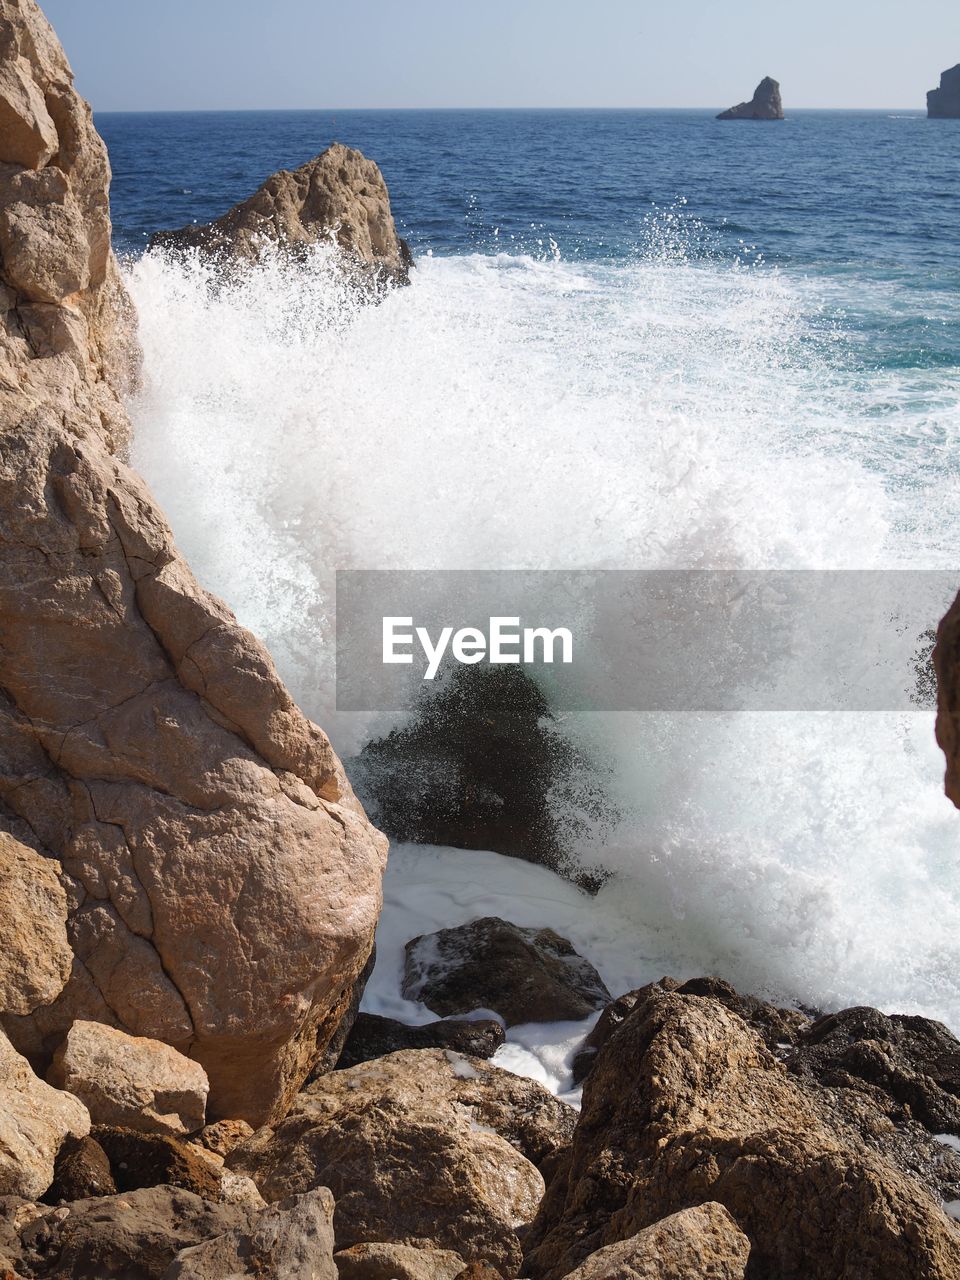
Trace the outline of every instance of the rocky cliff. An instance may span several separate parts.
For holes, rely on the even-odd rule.
[[[386,185],[378,166],[359,152],[335,143],[320,155],[294,171],[278,170],[253,195],[213,222],[155,234],[151,246],[177,250],[190,249],[223,258],[256,261],[266,245],[279,245],[294,252],[327,239],[337,245],[345,261],[361,279],[406,284],[412,259],[408,245],[397,235]]]
[[[939,87],[927,92],[928,118],[960,118],[960,62],[942,73]]]
[[[145,485],[121,460],[129,431],[121,396],[137,374],[130,311],[110,247],[107,157],[57,40],[34,0],[0,0],[0,536],[0,825],[12,838],[11,862],[25,867],[31,849],[54,868],[65,895],[34,893],[37,910],[17,913],[18,938],[3,941],[29,957],[65,927],[66,963],[48,967],[0,1012],[10,1041],[42,1070],[78,1017],[165,1041],[202,1063],[210,1078],[210,1113],[260,1123],[280,1113],[332,1036],[372,947],[386,841],[367,821],[323,732],[303,716],[282,684],[266,651],[193,577]]]
[[[784,116],[779,82],[766,76],[760,83],[750,101],[741,103],[719,114],[716,118],[720,120],[782,120]]]

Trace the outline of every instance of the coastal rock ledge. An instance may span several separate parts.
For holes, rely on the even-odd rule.
[[[784,119],[784,114],[779,83],[770,77],[766,77],[759,83],[751,101],[741,103],[716,115],[718,120],[743,120],[764,121]]]
[[[960,62],[942,73],[939,87],[927,92],[928,118],[937,118],[960,119]]]
[[[339,1026],[372,949],[387,842],[367,820],[325,735],[294,704],[265,649],[192,575],[144,483],[120,460],[130,434],[122,396],[138,376],[132,312],[111,249],[108,158],[60,46],[35,0],[0,0],[0,613],[0,828],[22,846],[15,865],[29,869],[31,850],[52,868],[65,893],[34,893],[43,910],[17,921],[25,990],[8,993],[11,965],[4,966],[2,1025],[13,1046],[41,1074],[78,1018],[165,1043],[201,1064],[210,1082],[208,1116],[261,1124],[282,1114]]]

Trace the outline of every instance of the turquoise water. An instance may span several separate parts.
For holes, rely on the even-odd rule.
[[[703,112],[339,112],[98,116],[114,164],[114,228],[140,318],[145,384],[134,405],[134,460],[150,482],[198,576],[266,640],[294,694],[348,757],[384,726],[338,712],[333,694],[334,570],[352,568],[957,568],[960,539],[960,126],[911,114],[798,112],[781,125],[720,124]],[[960,816],[945,798],[930,712],[903,715],[571,716],[563,728],[605,770],[618,822],[570,851],[613,874],[609,892],[647,956],[678,971],[714,971],[745,988],[826,1007],[863,1002],[933,1014],[960,1028]],[[362,309],[340,288],[324,249],[301,266],[270,261],[241,280],[213,281],[203,267],[141,254],[152,231],[217,216],[279,166],[300,164],[337,137],[381,163],[399,222],[418,256],[412,286]],[[839,643],[857,644],[855,618]]]

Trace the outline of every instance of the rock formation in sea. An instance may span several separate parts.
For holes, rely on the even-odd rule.
[[[363,280],[372,276],[376,282],[407,283],[412,259],[408,244],[397,235],[387,188],[378,166],[359,152],[337,143],[294,171],[281,170],[269,177],[254,194],[211,223],[156,233],[150,246],[178,250],[191,249],[227,260],[256,261],[266,245],[296,250],[327,240],[337,245],[346,260],[354,264]]]
[[[1,857],[14,869],[15,892],[38,908],[18,913],[14,928],[23,981],[11,995],[8,967],[0,966],[3,1026],[14,1047],[43,1072],[78,1018],[167,1043],[200,1063],[210,1079],[209,1114],[260,1123],[283,1112],[338,1027],[373,944],[386,842],[365,818],[326,736],[298,710],[263,646],[191,574],[146,486],[122,461],[130,430],[121,398],[138,376],[133,318],[110,246],[108,159],[57,39],[34,0],[0,0],[0,305],[0,798]],[[400,257],[392,229],[374,217],[363,225],[372,247]],[[43,859],[35,884],[24,885],[24,869]],[[374,174],[363,168],[375,208]]]
[[[929,118],[939,118],[960,119],[960,63],[942,73],[938,88],[928,91],[927,96],[927,109]]]
[[[758,121],[775,120],[782,120],[784,116],[779,82],[766,76],[757,87],[752,99],[719,113],[716,118],[720,120],[754,120]]]

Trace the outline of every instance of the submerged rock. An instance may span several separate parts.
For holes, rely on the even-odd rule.
[[[927,109],[929,118],[960,118],[960,63],[942,73],[939,87],[927,92]]]
[[[691,1280],[695,1277],[713,1280],[744,1280],[751,1244],[726,1209],[720,1204],[708,1202],[692,1208],[682,1210],[653,1224],[626,1240],[605,1247],[590,1255],[566,1280]]]
[[[719,113],[716,118],[720,120],[754,120],[758,121],[775,120],[782,120],[784,116],[779,82],[766,76],[757,87],[752,99]]]
[[[673,1213],[710,1200],[724,1206],[750,1241],[750,1275],[758,1280],[882,1280],[956,1280],[960,1273],[960,1231],[921,1183],[870,1148],[809,1086],[790,1076],[753,1028],[717,1000],[652,986],[604,1045],[584,1088],[583,1112],[569,1153],[564,1156],[527,1239],[526,1273],[536,1280],[560,1280],[599,1248],[626,1240]]]
[[[336,1065],[341,1070],[402,1050],[413,1049],[442,1048],[484,1059],[490,1059],[505,1041],[505,1033],[499,1022],[490,1019],[466,1020],[449,1019],[418,1025],[411,1025],[376,1015],[361,1013],[357,1018]]]
[[[132,1037],[112,1027],[77,1020],[55,1056],[47,1078],[57,1087],[67,1090],[85,1102],[93,1123],[175,1135],[190,1134],[203,1128],[209,1084],[202,1067],[164,1043],[141,1037]]]
[[[150,247],[194,251],[228,260],[256,261],[268,245],[295,251],[327,240],[339,247],[346,263],[376,283],[407,284],[412,259],[408,245],[397,234],[386,185],[378,166],[359,152],[337,143],[294,171],[278,170],[252,195],[212,223],[156,233]]]
[[[249,1174],[269,1201],[327,1185],[338,1203],[335,1222],[338,1250],[376,1240],[438,1248],[458,1253],[465,1261],[487,1262],[506,1275],[515,1274],[520,1262],[519,1230],[532,1218],[545,1186],[536,1165],[554,1161],[572,1133],[577,1114],[540,1086],[480,1061],[440,1050],[404,1051],[320,1078],[298,1097],[288,1116],[274,1128],[264,1128],[227,1158],[228,1167]]]
[[[67,893],[71,970],[63,991],[27,1012],[38,993],[46,996],[64,958],[53,948],[43,983],[25,973],[19,1008],[3,1014],[3,1026],[17,1048],[42,1071],[77,1018],[169,1043],[202,1065],[210,1081],[210,1114],[259,1122],[282,1112],[334,1035],[372,948],[387,842],[369,824],[325,735],[298,710],[263,646],[194,580],[146,486],[117,457],[130,438],[122,397],[137,378],[132,316],[110,246],[108,158],[52,30],[34,0],[0,0],[0,410],[0,827],[53,861]],[[365,232],[375,248],[373,213]]]
[[[598,773],[563,734],[541,689],[521,668],[508,666],[457,666],[440,686],[423,692],[408,724],[367,745],[349,765],[357,790],[378,824],[395,840],[493,851],[547,866],[587,888],[596,888],[600,881],[574,864],[565,850],[593,824],[615,819]]]
[[[463,925],[416,938],[406,944],[406,961],[402,990],[407,999],[419,1001],[440,1015],[466,1014],[479,1009],[489,1009],[500,1015],[508,1026],[529,1022],[575,1021],[588,1017],[611,1001],[610,994],[593,965],[577,953],[570,942],[551,929],[523,928],[495,917],[484,917]]]

